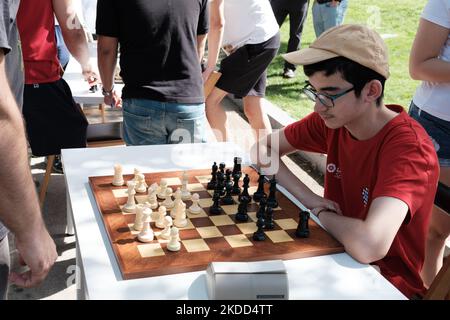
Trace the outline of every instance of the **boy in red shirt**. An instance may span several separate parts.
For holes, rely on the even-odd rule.
[[[389,76],[389,69],[386,45],[378,34],[364,26],[356,25],[343,25],[329,30],[316,40],[309,48],[283,55],[288,62],[304,66],[304,71],[309,80],[303,91],[308,98],[315,102],[314,113],[267,137],[269,153],[282,156],[298,149],[327,154],[324,199],[315,194],[296,178],[281,161],[277,173],[278,182],[285,187],[318,217],[325,228],[342,243],[349,254],[361,263],[370,263],[376,265],[384,276],[409,298],[423,294],[425,289],[419,274],[424,260],[426,234],[437,185],[439,171],[436,153],[428,135],[418,123],[407,115],[400,105],[383,105],[384,82]]]

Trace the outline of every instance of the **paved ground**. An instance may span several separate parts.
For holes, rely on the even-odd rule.
[[[53,174],[51,178],[44,208],[43,213],[47,226],[57,245],[58,253],[59,257],[53,268],[46,279],[39,287],[31,289],[23,289],[11,285],[9,289],[9,299],[13,300],[22,299],[58,299],[71,300],[76,299],[76,288],[73,282],[75,261],[75,236],[68,236],[65,234],[66,222],[66,192],[64,178],[63,174]],[[253,144],[254,139],[249,132],[249,125],[236,110],[236,106],[231,101],[227,100],[223,102],[229,119],[228,124],[231,134],[230,140],[240,144],[243,148],[247,149]],[[322,187],[304,171],[290,158],[283,159],[293,171],[298,176],[311,188],[319,194],[323,193]],[[36,181],[41,181],[45,168],[44,158],[32,158],[32,172],[33,176]],[[93,114],[88,118],[92,122],[96,122],[100,119],[98,115]],[[13,260],[16,257],[12,236],[10,240]],[[211,131],[208,138],[213,139]],[[14,268],[18,263],[13,263]]]

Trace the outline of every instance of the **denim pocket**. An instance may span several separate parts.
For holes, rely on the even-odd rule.
[[[206,142],[204,135],[205,131],[205,117],[197,117],[190,119],[177,119],[177,128],[171,135],[170,139],[172,143],[199,143]]]

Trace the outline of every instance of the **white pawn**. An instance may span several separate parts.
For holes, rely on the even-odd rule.
[[[199,200],[199,195],[198,193],[194,193],[192,196],[192,202],[193,204],[188,208],[189,212],[193,214],[197,214],[201,213],[202,209],[201,208],[198,204]]]
[[[184,202],[181,199],[181,189],[179,188],[177,188],[177,190],[174,194],[175,199],[174,202],[174,206],[171,212],[172,219],[173,218],[175,218],[175,213],[181,205]]]
[[[157,198],[156,193],[157,193],[158,185],[155,183],[151,185],[148,190],[148,200],[151,209],[156,209],[158,206]]]
[[[187,188],[188,180],[188,176],[186,171],[184,171],[182,177],[182,181],[181,196],[182,200],[190,200],[191,198],[191,194],[188,190]]]
[[[184,203],[183,202],[180,208],[179,206],[179,208],[175,214],[175,218],[174,222],[173,222],[176,227],[182,228],[187,226],[188,222],[186,218],[186,204]]]
[[[135,201],[134,196],[136,193],[135,189],[135,185],[134,181],[128,181],[127,184],[128,188],[127,193],[128,193],[128,197],[127,202],[123,208],[123,211],[131,213],[135,213],[134,212],[136,205]]]
[[[116,164],[115,166],[114,164],[114,176],[112,184],[115,186],[121,186],[124,184],[124,180],[122,174],[122,167],[120,164]]]
[[[166,194],[165,200],[160,204],[162,205],[169,209],[173,208],[174,206],[174,202],[171,196],[173,192],[172,188],[167,188],[166,191],[165,196]]]
[[[144,205],[140,204],[138,204],[137,206],[136,204],[135,213],[136,211],[135,221],[133,225],[133,229],[134,229],[137,231],[141,231],[143,227],[143,210],[145,209]]]
[[[157,197],[160,199],[165,199],[166,197],[167,181],[164,179],[162,179],[160,183],[160,185],[157,192]]]
[[[145,176],[142,174],[138,174],[137,177],[138,177],[137,181],[136,188],[135,187],[136,192],[141,193],[145,193],[147,190],[147,186],[148,186],[145,181]]]
[[[136,184],[138,181],[138,175],[141,174],[140,170],[136,168],[134,168],[134,177],[133,179]]]
[[[159,215],[157,221],[156,219],[155,226],[158,228],[163,229],[165,227],[164,223],[164,219],[166,215],[166,207],[162,206],[160,206],[158,210]]]
[[[155,222],[155,220],[156,222],[159,216],[159,212],[155,210],[152,210],[151,217],[151,221]],[[146,208],[154,209],[150,206],[152,205],[148,202],[145,202],[144,205],[145,209]]]
[[[143,212],[144,218],[143,217],[144,223],[143,228],[141,232],[138,235],[138,240],[142,242],[149,242],[153,241],[154,237],[154,235],[153,231],[150,226],[150,221],[151,209],[147,208],[145,208]]]
[[[167,245],[167,249],[170,251],[179,251],[181,247],[181,245],[179,241],[179,232],[178,228],[174,226],[174,227],[171,228],[170,235],[170,239],[168,244]]]
[[[173,221],[171,217],[169,216],[165,216],[164,219],[164,223],[165,227],[164,228],[161,232],[159,236],[164,239],[169,239],[170,237],[171,226],[173,225]]]

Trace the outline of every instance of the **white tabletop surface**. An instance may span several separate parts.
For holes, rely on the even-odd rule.
[[[113,166],[117,163],[123,164],[123,174],[132,174],[135,167],[144,172],[168,171],[201,168],[210,168],[213,162],[225,162],[231,167],[235,156],[244,156],[236,145],[228,143],[209,143],[190,145],[170,145],[76,149],[61,150],[68,193],[68,208],[72,210],[76,234],[77,252],[77,263],[84,278],[84,291],[88,299],[208,299],[204,271],[129,280],[123,280],[92,192],[88,182],[88,176],[113,175]],[[358,263],[346,253],[284,261],[288,274],[290,299],[405,299],[407,298],[375,270],[371,266]]]

